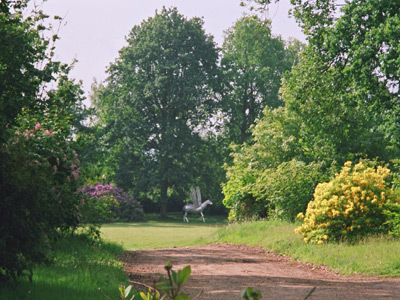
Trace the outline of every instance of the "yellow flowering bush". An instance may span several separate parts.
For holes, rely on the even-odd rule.
[[[384,232],[388,230],[384,224],[386,221],[385,208],[390,207],[395,203],[399,203],[399,199],[389,186],[390,171],[388,168],[380,166],[375,167],[373,163],[368,161],[361,161],[353,166],[351,162],[346,162],[340,173],[336,175],[330,182],[317,184],[314,194],[314,200],[309,202],[305,215],[301,213],[298,215],[298,219],[303,219],[303,224],[296,228],[296,232],[302,235],[305,242],[321,244],[330,241],[354,239],[373,233]]]

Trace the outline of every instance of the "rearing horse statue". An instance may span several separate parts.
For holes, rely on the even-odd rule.
[[[184,222],[189,222],[187,215],[189,213],[200,213],[202,219],[204,223],[205,221],[203,213],[204,208],[208,205],[212,205],[212,203],[210,200],[206,200],[203,204],[201,201],[201,195],[199,187],[196,187],[196,191],[192,186],[191,188],[191,197],[193,204],[189,204],[184,206],[183,208],[184,216],[183,218]]]

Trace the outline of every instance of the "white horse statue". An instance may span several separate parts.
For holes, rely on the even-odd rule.
[[[212,205],[212,203],[210,200],[206,200],[203,204],[201,200],[201,195],[200,188],[196,186],[196,191],[192,186],[191,188],[191,197],[193,204],[189,204],[184,206],[183,208],[184,216],[183,218],[184,222],[189,222],[187,215],[189,213],[200,213],[202,219],[204,223],[205,221],[203,213],[204,208],[208,205]]]

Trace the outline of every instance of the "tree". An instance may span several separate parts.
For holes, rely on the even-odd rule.
[[[289,110],[298,114],[302,119],[302,126],[304,135],[302,147],[317,160],[336,161],[340,164],[347,160],[352,160],[362,157],[377,157],[386,161],[398,156],[399,132],[398,120],[399,94],[399,76],[400,52],[397,45],[399,38],[399,6],[398,2],[373,0],[363,1],[350,1],[341,7],[333,0],[312,1],[292,0],[294,15],[306,34],[309,44],[302,56],[301,61],[285,80],[282,91],[283,98]],[[270,0],[256,0],[259,4],[268,5]]]
[[[223,203],[230,209],[229,219],[240,220],[260,217],[262,218],[274,216],[284,219],[292,220],[300,212],[304,212],[311,197],[317,183],[324,178],[321,163],[312,161],[302,149],[301,144],[303,139],[300,120],[298,116],[290,112],[284,106],[274,109],[265,108],[263,117],[252,129],[253,141],[235,147],[232,153],[233,163],[226,167],[227,175],[227,182],[223,185],[224,197]]]
[[[239,149],[234,155],[234,165],[228,168],[228,182],[224,188],[225,197],[224,201],[231,209],[231,217],[238,218],[247,214],[265,212],[265,203],[271,203],[276,199],[280,201],[280,195],[298,195],[296,181],[304,186],[304,196],[313,190],[313,174],[305,172],[298,173],[299,167],[304,161],[304,170],[314,170],[308,166],[319,166],[320,174],[316,173],[314,178],[325,178],[338,170],[338,166],[348,160],[355,161],[361,158],[379,159],[388,163],[399,155],[399,87],[400,52],[397,43],[400,37],[399,18],[400,4],[392,1],[362,1],[354,0],[347,3],[339,12],[334,0],[306,1],[294,0],[294,14],[307,35],[309,44],[301,54],[299,63],[284,77],[281,92],[285,107],[271,112],[266,111],[265,115],[253,130],[254,138],[251,145]],[[304,184],[300,181],[287,179],[283,183],[290,182],[284,186],[281,181],[288,170],[305,177]],[[292,198],[283,207],[291,207]],[[268,0],[259,0],[267,5]],[[298,198],[297,203],[304,201]],[[294,190],[287,190],[292,186]]]
[[[47,55],[46,50],[49,42],[41,38],[40,33],[43,30],[39,21],[44,17],[40,12],[36,15],[32,15],[23,20],[22,11],[27,6],[27,1],[21,0],[19,1],[2,1],[0,4],[0,128],[2,129],[0,137],[4,142],[4,137],[6,125],[11,125],[23,107],[28,107],[33,108],[37,102],[37,97],[41,84],[48,82],[52,79],[52,75],[57,65],[46,61]],[[42,61],[44,64],[43,68],[38,68],[37,64]]]
[[[399,131],[398,132],[399,82],[400,53],[397,44],[399,37],[399,4],[391,1],[351,1],[341,11],[341,15],[335,22],[331,22],[333,11],[326,15],[319,26],[315,25],[313,15],[318,13],[318,7],[310,6],[305,14],[302,9],[297,11],[305,27],[309,32],[310,44],[301,61],[284,84],[283,93],[288,109],[297,113],[302,118],[308,138],[307,147],[316,153],[319,145],[328,144],[330,161],[337,160],[339,164],[362,157],[378,158],[388,161],[398,155]]]
[[[195,176],[192,172],[196,150],[203,143],[195,128],[201,125],[211,112],[215,104],[211,88],[217,84],[217,63],[218,55],[212,37],[204,33],[202,20],[197,18],[187,19],[174,8],[169,9],[163,8],[161,12],[133,27],[127,40],[128,45],[120,50],[119,58],[108,69],[109,76],[104,87],[98,90],[95,106],[101,123],[105,128],[103,139],[108,151],[115,158],[114,162],[117,167],[115,177],[119,185],[125,188],[130,187],[144,194],[157,192],[160,205],[160,215],[166,215],[168,195],[172,187],[188,185]]]
[[[224,85],[223,94],[223,110],[226,116],[226,129],[231,141],[241,144],[249,139],[250,135],[249,127],[260,117],[265,106],[273,108],[283,105],[282,99],[277,95],[281,84],[281,76],[290,69],[302,45],[298,42],[290,44],[286,47],[280,37],[272,37],[270,21],[261,19],[256,16],[247,16],[241,18],[230,28],[225,33],[225,37],[222,49],[222,59],[221,64]]]

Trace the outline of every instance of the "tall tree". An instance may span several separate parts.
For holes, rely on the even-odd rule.
[[[374,0],[362,1],[355,0],[342,7],[338,18],[334,19],[334,1],[319,1],[319,6],[328,7],[317,25],[315,15],[319,15],[320,7],[315,3],[307,1],[308,6],[297,1],[296,13],[304,29],[309,35],[309,46],[298,66],[288,78],[284,86],[283,92],[288,108],[302,116],[305,132],[310,137],[307,147],[320,155],[324,154],[316,149],[325,145],[328,150],[324,152],[332,159],[342,164],[344,160],[367,156],[371,158],[377,157],[387,161],[398,155],[399,133],[398,119],[400,99],[399,87],[400,81],[400,53],[398,45],[399,35],[399,14],[400,6],[399,2]]]
[[[344,5],[338,5],[336,0],[291,0],[294,15],[307,36],[309,44],[301,57],[301,61],[286,79],[282,91],[283,98],[289,110],[298,114],[302,119],[303,147],[314,159],[336,161],[341,163],[345,160],[361,157],[378,157],[387,161],[397,156],[400,133],[398,123],[400,95],[399,91],[400,81],[399,67],[400,63],[399,38],[399,2],[386,0],[349,1]],[[271,0],[249,1],[268,6]]]
[[[116,175],[117,180],[121,180],[143,193],[152,193],[155,188],[158,192],[161,216],[166,214],[169,188],[188,184],[194,176],[192,172],[196,148],[202,141],[194,129],[202,123],[212,111],[214,100],[212,96],[212,87],[217,81],[217,63],[218,55],[213,38],[204,32],[202,19],[197,18],[187,19],[174,8],[164,9],[132,29],[127,40],[128,45],[121,50],[119,57],[109,68],[109,77],[104,88],[100,88],[96,105],[100,119],[104,126],[106,143],[114,153],[117,168]]]
[[[346,160],[356,160],[367,157],[372,159],[377,158],[387,162],[399,156],[400,58],[398,43],[400,36],[400,5],[399,1],[379,0],[356,0],[348,1],[345,6],[336,6],[334,0],[291,0],[294,5],[294,14],[307,35],[308,45],[303,52],[298,63],[284,79],[281,92],[286,107],[271,112],[265,111],[265,115],[253,131],[254,137],[252,145],[240,148],[234,155],[234,165],[228,169],[228,182],[224,188],[225,196],[224,203],[230,207],[232,216],[236,217],[244,211],[248,213],[259,213],[259,208],[274,199],[290,186],[295,187],[292,191],[279,198],[291,201],[302,193],[298,193],[296,181],[305,188],[303,195],[311,195],[313,181],[309,181],[311,174],[304,173],[304,183],[297,173],[294,181],[289,176],[282,180],[284,174],[294,175],[295,167],[290,174],[281,170],[288,170],[287,166],[297,166],[291,161],[301,161],[315,169],[318,165],[322,175],[317,174],[316,178],[322,178],[332,172]],[[268,4],[270,0],[256,0],[263,4]],[[278,194],[274,193],[274,187],[279,187]],[[292,195],[290,200],[286,195]]]
[[[222,59],[221,63],[223,75],[224,88],[223,93],[223,109],[226,116],[226,127],[230,141],[240,144],[246,141],[251,134],[249,128],[260,117],[265,106],[273,108],[283,105],[282,100],[278,97],[278,92],[281,85],[281,76],[290,69],[301,46],[299,42],[288,44],[289,47],[285,48],[285,44],[280,37],[273,37],[271,31],[271,22],[267,20],[262,20],[256,16],[247,16],[241,18],[230,28],[225,33],[225,37],[222,49]]]

